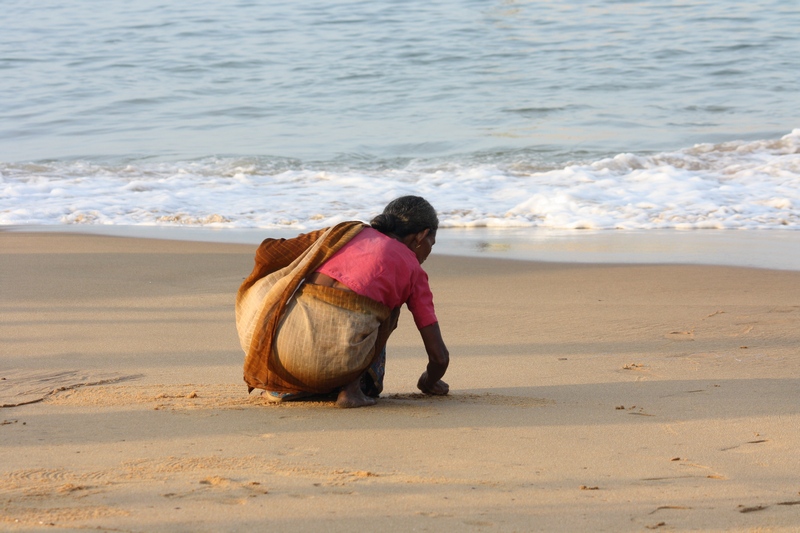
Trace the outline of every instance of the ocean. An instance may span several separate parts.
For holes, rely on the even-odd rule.
[[[797,230],[800,220],[800,3],[782,0],[540,1],[509,0],[229,1],[5,1],[0,16],[0,227],[144,226],[306,231],[350,219],[370,220],[390,199],[403,194],[424,195],[438,210],[443,228],[486,228],[516,236],[519,229],[672,231],[696,229]]]

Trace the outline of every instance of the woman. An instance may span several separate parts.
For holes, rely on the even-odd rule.
[[[450,387],[441,380],[449,363],[449,354],[441,335],[426,274],[421,267],[434,245],[438,219],[432,206],[421,197],[405,196],[392,201],[368,226],[359,222],[348,222],[290,239],[266,239],[257,250],[255,268],[239,289],[236,302],[237,328],[245,354],[244,377],[250,388],[263,388],[268,399],[282,401],[338,391],[337,406],[356,407],[373,405],[382,388],[386,341],[396,326],[400,308],[405,303],[411,311],[428,354],[428,366],[416,385],[425,394],[446,395]]]

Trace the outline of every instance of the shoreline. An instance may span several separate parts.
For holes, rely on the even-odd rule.
[[[674,264],[730,266],[800,271],[800,231],[775,229],[769,230],[552,230],[537,228],[440,228],[434,253],[438,255],[588,264]],[[282,229],[243,229],[176,226],[113,226],[77,225],[43,226],[0,226],[0,232],[94,235],[194,242],[258,245],[265,238],[290,238],[308,230]]]

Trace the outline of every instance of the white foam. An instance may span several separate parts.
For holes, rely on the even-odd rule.
[[[119,225],[187,225],[213,227],[314,229],[350,219],[370,220],[391,199],[408,193],[427,197],[438,210],[443,227],[535,227],[559,229],[729,229],[800,228],[800,128],[780,139],[700,145],[674,152],[651,155],[624,154],[588,163],[539,170],[527,160],[513,159],[494,164],[416,161],[399,167],[370,170],[346,169],[340,163],[308,167],[262,159],[210,158],[190,162],[162,163],[137,162],[123,165],[105,165],[97,162],[67,161],[30,164],[0,164],[0,225],[106,224]]]

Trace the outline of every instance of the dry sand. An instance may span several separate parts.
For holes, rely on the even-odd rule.
[[[414,385],[427,360],[408,312],[390,341],[385,394],[376,407],[342,411],[325,402],[270,405],[248,394],[241,378],[242,357],[235,331],[232,302],[236,287],[251,269],[254,247],[80,235],[1,233],[0,401],[25,404],[0,410],[0,530],[203,531],[380,531],[642,531],[647,530],[800,531],[800,272],[704,266],[558,264],[433,256],[427,263],[443,332],[451,352],[450,397],[436,398],[416,394]]]

